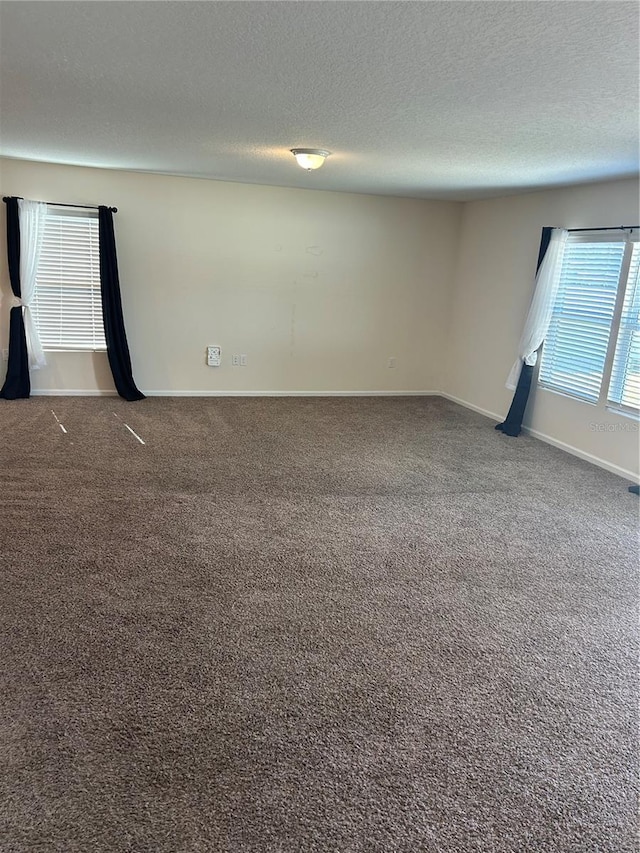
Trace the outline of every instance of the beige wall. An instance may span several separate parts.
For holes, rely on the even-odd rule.
[[[104,203],[120,208],[115,218],[125,316],[136,380],[146,393],[339,392],[441,392],[485,413],[503,417],[512,397],[503,384],[516,352],[519,335],[530,302],[541,227],[545,225],[585,227],[638,222],[638,181],[619,181],[462,204],[278,188],[5,160],[0,160],[0,188],[3,194],[77,203]],[[538,435],[621,473],[638,476],[638,423],[537,388],[525,423]],[[33,374],[33,391],[113,391],[105,354],[51,354],[47,368]],[[204,363],[207,343],[223,346],[223,367],[209,369]],[[9,295],[5,249],[0,246],[0,295]],[[6,347],[8,299],[0,307],[0,347]],[[231,367],[231,354],[247,354],[247,367]],[[396,357],[396,369],[387,368],[388,357]]]
[[[531,299],[541,230],[543,226],[558,226],[570,228],[597,227],[624,224],[639,224],[639,189],[637,180],[625,180],[469,203],[464,205],[457,264],[449,318],[450,329],[447,365],[443,379],[443,389],[445,393],[483,411],[502,416],[508,411],[512,395],[503,385],[516,355],[519,337]],[[638,476],[638,422],[536,387],[524,422],[531,430],[586,457],[604,462],[610,469]]]
[[[461,209],[460,204],[279,188],[5,160],[0,161],[0,186],[2,194],[73,203],[102,203],[118,207],[115,221],[125,318],[136,381],[145,392],[184,393],[299,391],[315,392],[436,391],[441,387],[441,357],[445,344],[443,323],[453,270]],[[104,354],[50,354],[48,367],[32,373],[34,390],[96,391],[113,389]],[[219,344],[223,350],[223,367],[210,369],[204,362],[207,344]],[[6,250],[2,248],[0,290],[7,296]],[[0,339],[6,348],[7,298],[0,314]],[[247,354],[247,367],[230,366],[233,353]],[[387,368],[389,356],[396,358],[396,369]]]

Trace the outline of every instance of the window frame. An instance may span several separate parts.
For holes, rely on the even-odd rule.
[[[540,357],[537,361],[536,372],[536,385],[545,391],[565,396],[576,401],[635,419],[640,419],[640,409],[609,401],[609,394],[614,361],[620,328],[634,245],[640,243],[640,233],[638,229],[620,229],[622,233],[620,237],[615,237],[615,231],[586,231],[569,235],[567,241],[573,243],[624,243],[624,251],[618,281],[615,300],[609,330],[609,335],[597,400],[590,400],[573,393],[568,389],[561,389],[546,383],[540,379],[540,372],[544,357],[544,343],[541,348]]]
[[[607,410],[640,419],[640,404],[637,408],[610,400],[611,382],[616,352],[618,344],[627,289],[630,283],[629,278],[635,247],[640,251],[640,234],[637,229],[630,232],[627,236],[625,254],[620,274],[616,306],[611,328],[611,337],[614,337],[613,348],[607,353],[609,371],[603,373],[603,385],[606,378],[606,389],[600,397],[604,396],[603,404]],[[619,286],[624,281],[624,287]]]
[[[68,323],[66,328],[62,311],[59,325],[61,344],[42,341],[44,352],[102,353],[107,351],[100,291],[100,270],[98,220],[98,212],[92,209],[74,208],[63,205],[48,204],[47,216],[60,220],[70,219],[95,221],[95,244],[87,243],[92,254],[87,257],[87,278],[90,283],[81,287],[91,289],[91,307],[92,315],[90,323],[83,327],[92,339],[92,344],[73,343]],[[32,303],[33,318],[41,337],[46,337],[44,319],[40,322],[38,296],[47,286],[54,288],[58,286],[63,293],[65,289],[71,291],[74,286],[60,279],[58,283],[40,284],[37,272],[35,293]],[[63,258],[60,266],[64,265]]]

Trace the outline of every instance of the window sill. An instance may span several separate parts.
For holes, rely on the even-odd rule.
[[[595,409],[598,405],[598,403],[569,393],[558,390],[542,384],[538,382],[537,387],[538,389],[570,400],[594,407]]]
[[[94,349],[90,349],[66,348],[61,347],[59,348],[45,348],[44,351],[46,353],[74,353],[78,354],[87,353],[107,353],[107,348]]]
[[[564,392],[549,387],[538,383],[536,388],[560,397],[590,406],[595,409],[603,411],[615,416],[619,416],[635,422],[640,421],[640,412],[619,409],[612,405],[608,404],[604,404],[599,401],[595,402]]]
[[[616,415],[629,419],[635,422],[640,421],[640,412],[635,412],[627,410],[618,409],[610,405],[606,405],[605,410],[610,413]]]

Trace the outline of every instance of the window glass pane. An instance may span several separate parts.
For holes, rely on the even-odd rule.
[[[32,308],[44,350],[95,350],[106,349],[102,316],[100,289],[98,220],[94,213],[59,213],[50,211],[47,218],[36,282],[36,292]]]
[[[609,402],[629,408],[640,409],[640,282],[639,278],[640,258],[640,244],[634,243],[630,267],[625,289],[625,293],[608,397]]]
[[[599,397],[625,246],[624,242],[569,242],[564,253],[558,292],[548,333],[543,348],[539,377],[540,384],[592,402],[597,402]]]

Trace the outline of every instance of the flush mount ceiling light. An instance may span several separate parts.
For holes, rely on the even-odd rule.
[[[323,149],[299,148],[290,149],[300,167],[308,171],[318,169],[321,167],[331,152]]]

